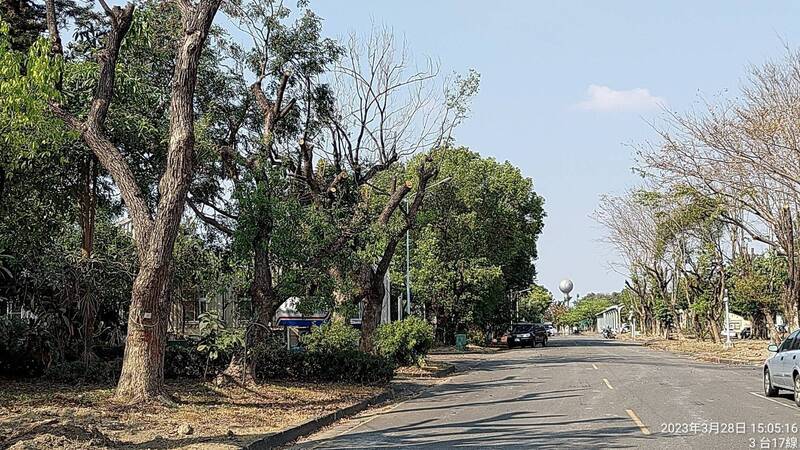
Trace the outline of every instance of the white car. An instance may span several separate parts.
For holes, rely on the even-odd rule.
[[[778,395],[780,389],[793,391],[795,403],[800,407],[800,330],[797,330],[792,333],[781,343],[780,347],[774,344],[770,344],[768,348],[770,352],[776,353],[770,357],[764,362],[763,374],[764,392],[767,397],[773,397]]]

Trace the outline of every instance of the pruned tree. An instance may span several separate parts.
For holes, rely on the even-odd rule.
[[[658,130],[661,140],[660,146],[643,148],[639,153],[641,168],[663,183],[685,185],[707,196],[720,198],[731,206],[732,213],[723,214],[722,219],[742,230],[751,239],[769,245],[787,258],[788,275],[784,292],[784,312],[788,321],[797,325],[800,305],[800,263],[797,246],[800,176],[800,145],[797,139],[800,114],[796,104],[800,97],[800,53],[788,51],[783,61],[771,62],[750,69],[748,84],[744,87],[740,98],[708,105],[704,113],[670,114],[666,125]]]
[[[349,293],[338,292],[337,302],[363,302],[361,348],[372,352],[374,331],[379,324],[381,307],[385,292],[384,280],[397,247],[405,232],[412,227],[423,203],[427,189],[438,172],[431,157],[424,158],[410,171],[405,174],[394,169],[401,161],[415,153],[449,145],[453,129],[466,117],[468,101],[478,90],[478,76],[474,71],[465,79],[456,78],[455,89],[447,83],[440,84],[438,65],[431,61],[423,68],[415,67],[405,44],[399,43],[392,33],[385,30],[375,30],[363,41],[351,35],[342,59],[335,69],[335,111],[330,116],[322,118],[330,144],[324,152],[332,166],[325,190],[315,180],[324,178],[310,170],[313,165],[313,143],[319,144],[323,135],[309,136],[301,142],[302,170],[299,175],[317,196],[326,195],[347,177],[359,194],[350,225],[343,227],[343,237],[350,238],[359,227],[366,232],[369,249],[361,252],[362,257],[350,274],[355,286]],[[330,272],[337,280],[339,286],[347,285],[341,267],[331,267]],[[407,210],[400,208],[404,201],[408,201]],[[332,245],[340,245],[343,240],[336,240]]]
[[[629,277],[625,284],[639,298],[635,313],[648,331],[657,332],[661,330],[656,311],[658,303],[669,299],[668,289],[673,275],[658,238],[658,223],[657,212],[648,193],[640,191],[632,191],[623,196],[603,196],[594,217],[606,230],[605,242],[615,248],[623,261],[622,272]]]

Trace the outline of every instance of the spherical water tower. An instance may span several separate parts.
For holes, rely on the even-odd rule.
[[[570,294],[574,287],[573,283],[570,279],[565,279],[560,282],[559,286],[559,290],[564,294],[564,301],[567,305],[570,299]]]

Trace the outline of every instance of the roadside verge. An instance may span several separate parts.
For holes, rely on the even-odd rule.
[[[370,398],[364,400],[351,406],[343,408],[325,415],[313,418],[297,425],[291,426],[279,431],[259,439],[244,448],[256,450],[269,449],[283,446],[296,440],[301,437],[315,432],[343,418],[349,417],[359,413],[375,405],[391,400],[395,398],[395,391],[391,388],[387,388],[387,390]]]
[[[342,419],[354,416],[359,413],[374,406],[406,397],[413,392],[425,389],[425,385],[420,385],[415,389],[408,391],[408,385],[404,385],[406,389],[390,386],[383,392],[355,404],[283,429],[263,437],[245,447],[249,449],[258,450],[275,448],[284,446],[304,436],[312,434]],[[415,379],[425,379],[442,378],[455,372],[456,364],[437,362],[427,370],[401,372],[395,377],[396,381]]]
[[[654,350],[665,351],[702,361],[728,365],[751,366],[758,366],[767,357],[759,350],[759,346],[766,348],[766,344],[760,345],[760,342],[748,342],[740,341],[735,343],[733,348],[727,349],[721,348],[721,344],[685,339],[677,340],[652,339],[643,341],[643,346]]]

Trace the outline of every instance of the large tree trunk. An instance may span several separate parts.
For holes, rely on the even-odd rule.
[[[772,314],[767,308],[763,310],[764,317],[766,321],[768,329],[769,337],[772,342],[779,345],[782,340],[778,331],[775,325],[775,321]]]
[[[248,329],[245,337],[246,341],[245,345],[248,353],[255,347],[264,342],[268,335],[270,323],[282,301],[278,296],[274,288],[272,270],[269,251],[265,244],[270,227],[264,226],[254,242],[254,274],[250,289],[250,297],[255,316],[255,321]],[[214,382],[219,385],[226,384],[230,382],[240,383],[244,385],[252,383],[256,381],[255,361],[243,352],[238,352],[234,355],[226,369]]]
[[[134,283],[129,318],[128,334],[122,372],[115,395],[116,399],[124,402],[163,398],[164,359],[170,303],[169,292],[174,245],[179,229],[193,170],[194,146],[194,98],[198,65],[208,32],[221,0],[201,0],[197,3],[179,2],[182,14],[183,36],[178,48],[173,75],[170,108],[170,133],[167,145],[167,162],[165,171],[159,183],[159,203],[152,220],[148,220],[151,215],[145,212],[146,204],[135,208],[130,205],[140,193],[138,187],[132,190],[126,185],[127,193],[123,192],[126,203],[134,214],[134,224],[140,257],[140,270]],[[120,155],[106,155],[101,151],[97,156],[103,162],[103,156],[111,156],[107,165],[114,166],[112,159]],[[129,169],[126,174],[116,168],[120,179],[131,176]]]
[[[80,187],[79,204],[80,202],[81,242],[81,256],[86,259],[91,258],[93,251],[95,228],[97,197],[97,183],[98,171],[97,162],[93,154],[87,155],[82,165],[82,182]]]
[[[385,295],[384,278],[381,274],[371,271],[369,287],[364,298],[364,305],[361,323],[361,337],[360,346],[361,350],[365,352],[374,353],[374,335],[380,323],[383,301]]]
[[[786,254],[787,262],[787,276],[782,297],[783,308],[785,323],[795,328],[799,326],[798,323],[800,308],[800,268],[798,265],[798,257],[795,244],[795,234],[794,230],[795,226],[793,216],[788,207],[784,206],[779,213],[778,239]]]
[[[170,399],[163,389],[164,371],[164,359],[168,324],[170,272],[168,266],[155,267],[149,264],[142,264],[134,282],[122,371],[115,394],[116,398],[128,402],[136,402],[156,400],[164,402]]]
[[[82,122],[56,104],[51,105],[52,112],[63,119],[69,127],[78,132],[103,166],[111,175],[120,192],[133,223],[140,268],[134,283],[129,315],[127,340],[121,375],[115,396],[118,401],[127,402],[163,399],[164,355],[170,302],[168,294],[173,250],[191,180],[194,143],[194,97],[198,65],[208,32],[221,0],[200,0],[194,3],[181,1],[182,37],[177,50],[171,86],[170,123],[166,167],[159,184],[160,197],[157,208],[151,211],[124,154],[105,136],[105,123],[114,92],[116,65],[122,43],[132,23],[135,6],[130,3],[123,7],[101,4],[111,24],[103,50],[98,57],[99,72],[96,89],[86,119]]]

